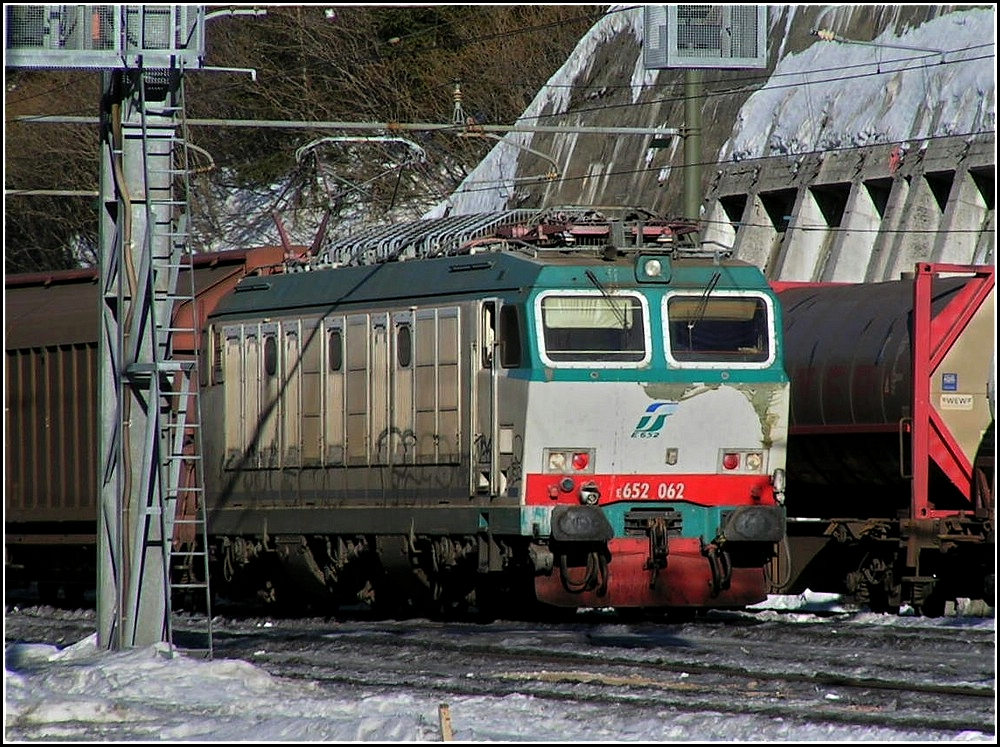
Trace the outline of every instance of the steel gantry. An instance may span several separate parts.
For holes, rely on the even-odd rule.
[[[187,239],[188,201],[187,193],[188,153],[183,132],[183,70],[200,66],[204,57],[204,10],[202,6],[10,5],[5,6],[6,64],[11,67],[102,69],[99,244],[101,281],[98,451],[101,462],[99,475],[97,612],[99,645],[115,650],[165,641],[175,648],[171,601],[184,591],[205,621],[204,636],[188,647],[212,656],[212,640],[196,353],[183,359],[174,354],[174,337],[195,331],[173,327],[174,311],[182,304],[194,302],[193,273]]]

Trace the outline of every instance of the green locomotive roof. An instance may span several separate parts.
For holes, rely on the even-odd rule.
[[[372,265],[322,269],[246,278],[217,307],[212,318],[241,317],[248,315],[301,313],[307,311],[323,312],[336,308],[370,305],[374,302],[392,306],[405,306],[429,298],[442,300],[513,291],[533,284],[541,268],[539,264],[505,254],[484,254],[382,263]]]
[[[469,298],[520,294],[536,287],[593,288],[593,281],[586,274],[587,269],[607,288],[636,287],[635,264],[637,253],[624,252],[609,260],[592,251],[548,251],[534,256],[518,252],[495,252],[381,263],[369,265],[296,271],[279,274],[247,277],[217,307],[211,318],[218,321],[249,316],[277,316],[305,313],[321,313],[354,307],[369,307],[376,303],[384,307],[403,307],[425,303],[430,299],[447,303]],[[718,287],[763,288],[768,285],[757,267],[740,261],[674,260],[671,264],[669,287],[704,288],[716,271],[722,273]],[[666,287],[666,279],[656,283]]]

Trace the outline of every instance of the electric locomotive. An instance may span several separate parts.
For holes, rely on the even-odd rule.
[[[688,229],[637,209],[565,209],[443,218],[378,229],[334,243],[321,257],[305,257],[282,273],[244,278],[207,320],[202,392],[204,456],[214,591],[234,598],[246,593],[277,602],[335,606],[366,602],[391,613],[472,605],[487,611],[513,598],[559,608],[738,608],[766,598],[768,571],[784,531],[783,489],[789,385],[782,361],[780,305],[759,268],[684,244]]]

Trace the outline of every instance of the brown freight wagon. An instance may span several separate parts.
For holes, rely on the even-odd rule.
[[[95,268],[47,273],[5,275],[5,596],[36,584],[41,601],[80,604],[96,584],[96,528],[100,493],[97,407],[100,354],[101,300],[99,274]],[[196,255],[194,263],[198,329],[217,302],[243,275],[262,272],[281,263],[286,251],[278,246]],[[175,355],[193,354],[195,341],[176,339]],[[177,309],[176,315],[191,315],[190,303]]]

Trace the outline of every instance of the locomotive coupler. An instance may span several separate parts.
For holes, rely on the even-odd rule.
[[[649,589],[655,589],[659,571],[666,568],[668,556],[668,523],[664,517],[656,517],[649,520],[646,528],[649,541],[649,557],[644,567],[651,571]]]
[[[571,571],[569,563],[569,551],[559,551],[559,566],[560,580],[565,590],[571,593],[581,593],[594,591],[598,597],[602,597],[607,593],[608,581],[608,566],[609,554],[606,546],[593,546],[583,551],[585,555],[583,571]]]
[[[711,595],[716,596],[722,591],[730,588],[732,567],[730,555],[723,547],[721,543],[712,542],[705,546],[702,551],[708,561],[712,573],[711,588]]]

